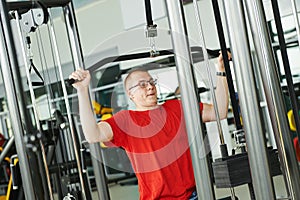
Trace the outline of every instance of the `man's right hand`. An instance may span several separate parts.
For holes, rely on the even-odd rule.
[[[90,74],[88,70],[79,69],[75,71],[69,76],[69,79],[74,79],[77,81],[71,85],[78,90],[80,90],[88,87],[90,82],[91,78]]]

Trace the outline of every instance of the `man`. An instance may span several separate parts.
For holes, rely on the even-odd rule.
[[[124,110],[117,113],[110,119],[96,123],[93,112],[90,106],[88,86],[90,81],[90,75],[88,71],[78,70],[72,73],[69,78],[79,80],[72,85],[77,89],[79,101],[80,115],[83,129],[86,139],[89,143],[102,142],[112,145],[123,147],[126,151],[138,179],[140,198],[142,200],[152,200],[157,199],[178,200],[197,199],[196,192],[195,183],[188,140],[182,112],[180,100],[171,100],[161,105],[157,105],[157,99],[156,80],[152,78],[148,72],[141,69],[130,71],[124,82],[126,93],[136,106],[136,110]],[[220,118],[223,119],[227,117],[228,103],[228,88],[225,76],[218,76],[217,81],[216,96]],[[216,120],[213,104],[200,103],[200,108],[203,122]],[[224,72],[224,68],[222,54],[218,58],[218,72]]]

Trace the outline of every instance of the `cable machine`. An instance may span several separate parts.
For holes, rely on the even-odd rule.
[[[28,153],[26,152],[26,148],[23,142],[24,140],[24,135],[26,132],[28,133],[33,131],[33,128],[29,125],[33,123],[31,123],[27,114],[25,107],[23,92],[23,88],[20,81],[21,79],[20,72],[16,70],[19,66],[17,60],[16,52],[14,44],[11,30],[10,25],[7,6],[5,2],[1,1],[0,11],[1,17],[1,52],[0,50],[1,58],[1,66],[3,74],[3,79],[5,83],[5,87],[8,101],[8,107],[11,113],[10,116],[12,122],[12,126],[15,133],[15,137],[16,147],[19,158],[21,175],[24,186],[25,196],[28,199],[37,199],[36,195],[36,191],[34,189],[32,171],[30,166],[34,165],[29,161]],[[35,176],[35,181],[37,178]]]
[[[275,64],[270,41],[268,34],[262,3],[257,1],[232,1],[224,3],[227,20],[229,34],[233,55],[239,60],[234,60],[235,67],[243,119],[245,126],[245,132],[248,151],[251,174],[256,199],[268,198],[266,199],[276,199],[271,177],[274,164],[270,161],[270,157],[267,153],[266,143],[261,122],[256,120],[261,118],[258,101],[257,89],[255,84],[254,67],[249,44],[250,44],[247,30],[251,31],[259,66],[257,71],[261,74],[262,78],[263,86],[269,111],[281,163],[281,168],[285,178],[288,189],[288,197],[285,199],[298,199],[298,195],[299,179],[293,177],[299,177],[299,169],[296,163],[287,126],[286,112],[284,110],[283,100],[277,73],[275,69]],[[246,25],[248,19],[250,26],[248,30]],[[240,30],[238,35],[234,30]],[[247,96],[252,96],[251,102]],[[291,173],[294,176],[290,177]]]
[[[29,122],[25,124],[35,124],[37,130],[33,131],[27,131],[22,138],[16,137],[17,146],[24,148],[31,153],[37,154],[40,161],[44,161],[36,166],[41,171],[37,174],[42,174],[39,186],[44,187],[42,189],[35,185],[26,183],[32,179],[23,174],[30,175],[31,173],[24,172],[21,168],[22,180],[29,188],[25,188],[25,196],[29,199],[35,199],[34,194],[37,189],[41,194],[36,197],[38,199],[53,199],[53,190],[51,183],[53,173],[56,178],[56,189],[61,200],[64,196],[70,198],[75,194],[66,193],[64,189],[61,190],[62,185],[74,182],[70,179],[67,180],[59,174],[64,173],[71,173],[75,170],[78,174],[79,190],[82,194],[77,194],[77,199],[91,199],[89,187],[87,185],[86,173],[84,175],[84,165],[77,149],[78,141],[75,130],[73,118],[71,115],[66,88],[63,76],[52,18],[50,8],[57,7],[62,7],[65,14],[65,19],[70,40],[71,50],[75,67],[84,67],[78,34],[76,26],[73,7],[71,1],[47,1],[39,2],[26,1],[22,2],[15,2],[5,5],[10,10],[5,13],[11,14],[6,16],[6,20],[16,20],[18,29],[18,33],[21,43],[22,54],[26,69],[27,79],[31,99],[33,106],[34,122]],[[40,51],[41,63],[47,64],[43,51],[43,44],[39,31],[39,27],[45,24],[49,25],[48,26],[50,42],[52,47],[52,55],[56,63],[59,72],[67,113],[68,125],[70,130],[74,148],[73,152],[75,156],[75,162],[59,163],[56,160],[54,165],[50,165],[56,150],[48,144],[45,150],[45,145],[48,139],[45,135],[45,131],[42,123],[46,123],[49,129],[62,124],[57,120],[64,121],[63,117],[58,113],[55,114],[55,126],[52,120],[44,122],[40,118],[37,108],[34,87],[39,86],[44,86],[44,82],[45,74],[41,75],[34,63],[34,56],[31,50],[32,44],[30,35],[37,34],[37,43]],[[173,54],[172,50],[164,50],[166,51],[141,53],[140,54],[119,56],[118,58],[108,58],[90,69],[95,70],[108,62],[143,58],[148,57],[169,55]],[[97,186],[100,198],[109,199],[108,192],[105,181],[100,181],[104,178],[101,163],[93,162],[97,176],[96,178]],[[58,146],[60,128],[51,130],[54,138],[54,146]],[[201,61],[201,49],[194,47],[195,55],[195,60]],[[41,82],[34,82],[31,78],[32,74],[30,72],[34,73],[40,78]],[[213,50],[209,50],[212,56],[219,55]],[[19,77],[19,64],[14,67]],[[98,152],[98,147],[91,148],[91,152]],[[52,99],[51,89],[47,87],[47,89]],[[26,140],[26,146],[18,144]],[[21,165],[29,166],[24,164],[21,157],[20,159]],[[6,29],[11,30],[8,22]],[[25,105],[21,107],[27,113]],[[11,50],[16,46],[12,43]],[[3,68],[10,66],[2,64]],[[11,97],[16,97],[19,95],[14,95]],[[26,120],[31,119],[26,116]],[[19,91],[23,91],[22,87]],[[52,108],[50,104],[48,108]],[[10,77],[5,74],[4,76]]]
[[[266,147],[266,142],[261,121],[261,116],[258,101],[253,70],[247,37],[247,33],[235,30],[244,30],[245,18],[242,13],[244,12],[243,5],[243,1],[234,2],[229,2],[223,3],[230,8],[227,19],[229,33],[232,44],[232,52],[235,59],[234,61],[237,80],[239,84],[238,89],[245,128],[246,146],[248,150],[248,155],[242,156],[239,155],[230,157],[226,153],[226,149],[222,152],[222,160],[213,163],[215,183],[220,186],[231,187],[231,199],[235,199],[233,187],[248,182],[251,199],[275,199],[275,194],[271,177],[281,174],[280,166],[276,151]],[[189,82],[185,80],[193,80],[193,75],[189,70],[192,62],[189,59],[189,52],[188,43],[184,37],[181,38],[178,33],[186,36],[186,29],[184,25],[183,14],[181,2],[171,1],[167,1],[168,14],[171,30],[178,34],[172,34],[175,55],[181,55],[176,59],[179,77],[184,77],[179,83],[184,85],[182,91],[187,91],[186,81],[189,85],[193,85],[193,81]],[[197,149],[202,144],[200,143],[196,146],[191,145],[194,171],[196,179],[198,194],[200,199],[215,199],[211,181],[206,165],[207,161],[203,160],[199,161],[197,154],[201,151]],[[285,151],[281,147],[278,150],[282,164],[284,170],[291,171],[285,175],[289,182],[291,196],[286,198],[297,199],[297,193],[293,188],[299,187],[298,180],[291,179],[290,174],[297,174],[293,177],[299,177],[299,169],[295,162],[293,154],[288,136],[282,136],[287,149],[293,158],[289,160],[291,165],[289,168],[286,162]],[[190,112],[198,109],[190,106],[196,104],[192,92],[188,92],[182,95],[182,98],[185,115],[189,115],[198,116],[197,112],[191,114]],[[227,50],[224,37],[222,31],[217,1],[212,1],[214,9],[222,53],[225,55]],[[204,61],[208,60],[205,54],[205,43],[202,35],[201,24],[197,5],[197,1],[194,1],[196,16],[199,26],[199,31],[201,39],[201,45],[204,49]],[[189,121],[199,121],[196,117],[190,120],[187,116],[187,128],[190,140],[194,138],[193,132],[195,132],[197,125]],[[244,163],[243,171],[236,176],[232,172],[234,166],[239,166]],[[234,114],[238,133],[243,133],[242,127],[237,114]],[[230,72],[228,64],[225,62],[225,67],[229,84],[230,82],[228,75]],[[219,176],[223,170],[229,173],[229,177]],[[277,76],[265,78],[263,81],[269,80],[273,81]],[[281,136],[277,138],[278,144],[282,144]],[[252,27],[257,26],[257,21],[253,20]],[[235,96],[231,94],[231,100],[235,103]],[[200,141],[203,141],[203,133],[200,132]],[[277,115],[276,121],[272,121],[275,125],[279,119]],[[249,7],[250,8],[256,11],[261,9]],[[184,61],[179,57],[183,57],[189,61]],[[237,112],[236,104],[232,106]],[[225,57],[224,61],[228,63],[228,58]],[[269,55],[265,53],[259,53],[259,55]],[[269,88],[265,88],[266,92],[270,92]],[[222,136],[222,130],[219,129],[220,136]],[[264,50],[265,46],[257,48]],[[287,112],[281,112],[283,117]],[[241,27],[235,27],[238,23]],[[201,176],[201,182],[197,180]],[[221,137],[221,144],[224,144]],[[268,85],[264,81],[264,86]],[[269,100],[270,105],[274,105]],[[247,98],[251,95],[252,99]],[[240,12],[237,13],[237,7]],[[257,33],[256,29],[253,34]],[[180,68],[184,65],[184,69]],[[245,177],[237,177],[246,175]],[[261,16],[257,14],[254,16]],[[256,6],[261,4],[257,3]],[[215,178],[221,178],[220,180]]]
[[[88,182],[86,173],[82,168],[81,160],[85,158],[79,156],[79,151],[80,145],[74,125],[74,119],[71,113],[65,84],[53,25],[50,8],[60,7],[64,10],[66,26],[70,40],[70,47],[73,54],[73,63],[83,66],[83,62],[77,30],[73,6],[71,1],[24,1],[5,3],[1,1],[1,27],[6,27],[0,32],[3,34],[1,47],[6,49],[1,51],[3,75],[6,83],[11,83],[12,79],[18,84],[5,85],[8,93],[8,98],[14,98],[19,102],[9,106],[10,113],[20,114],[19,109],[24,113],[11,121],[14,122],[24,122],[29,129],[23,133],[24,127],[20,124],[13,124],[15,134],[15,138],[19,160],[23,185],[25,186],[24,191],[26,199],[53,199],[53,187],[51,183],[53,173],[56,174],[57,191],[59,198],[76,196],[77,199],[91,199],[91,193]],[[41,119],[37,110],[36,99],[33,86],[44,85],[44,80],[34,64],[34,56],[31,51],[31,41],[30,37],[42,24],[47,24],[49,28],[49,35],[53,56],[56,63],[61,81],[61,88],[63,89],[64,101],[66,107],[67,117],[68,131],[60,131],[52,129],[54,126],[51,121],[46,122],[49,127],[49,132],[43,129],[43,125]],[[15,47],[16,46],[13,42],[10,23],[11,20],[15,20],[17,25],[17,29],[21,45],[21,53],[25,67],[34,116],[34,123],[30,122],[24,101],[23,87],[21,83],[20,66],[17,61]],[[54,155],[57,144],[57,134],[63,134],[70,135],[69,141],[73,141],[73,145],[67,153],[69,163],[57,163],[49,169]],[[33,70],[42,81],[37,83],[31,80],[31,76],[30,71]],[[60,120],[66,118],[57,112],[54,115],[56,124]],[[27,161],[28,155],[32,155],[37,158],[35,162]],[[60,190],[61,184],[71,185],[68,189],[64,191]],[[55,147],[51,149],[50,146],[45,144],[52,139]],[[15,94],[14,89],[15,85],[19,86],[17,92],[20,94]],[[67,177],[73,174],[73,178],[69,177],[68,181],[64,182],[64,177]],[[38,42],[42,47],[41,37],[37,37]],[[77,193],[70,194],[74,189]],[[14,102],[14,100],[8,100],[8,102]],[[12,70],[14,74],[10,75]],[[36,162],[41,160],[42,163]],[[4,52],[8,53],[5,56]],[[8,69],[13,67],[13,70]],[[19,104],[18,108],[15,106]],[[23,119],[17,119],[18,117]],[[25,141],[25,147],[23,141]]]
[[[90,190],[88,183],[83,157],[80,152],[84,151],[84,146],[79,142],[73,117],[70,108],[66,86],[71,85],[75,80],[64,81],[58,47],[50,10],[54,7],[61,7],[64,13],[73,61],[75,68],[85,68],[72,2],[70,0],[60,1],[47,0],[39,2],[28,1],[5,3],[1,1],[1,65],[8,98],[9,108],[15,134],[15,138],[24,190],[26,199],[53,199],[53,189],[51,185],[52,176],[60,178],[59,174],[63,171],[60,167],[66,167],[68,172],[62,173],[78,173],[75,187],[79,187],[78,199],[91,199]],[[204,60],[207,64],[209,57],[218,57],[218,51],[206,49],[203,36],[201,36],[201,47],[189,47],[183,13],[182,2],[172,0],[166,0],[169,20],[171,31],[181,34],[172,34],[173,49],[157,51],[155,47],[156,26],[151,19],[151,12],[150,1],[145,1],[145,7],[148,12],[146,34],[150,41],[150,52],[145,52],[106,58],[87,69],[92,73],[108,63],[158,56],[169,56],[166,62],[157,67],[168,67],[168,62],[176,62],[188,132],[199,199],[215,199],[209,161],[205,157],[199,161],[199,149],[205,136],[204,129],[198,106],[199,99],[192,67],[194,63]],[[252,135],[246,133],[263,133],[258,101],[250,56],[243,11],[243,1],[235,3],[229,2],[225,10],[238,9],[238,13],[233,16],[232,12],[227,12],[230,26],[235,27],[231,22],[235,16],[239,16],[237,22],[242,28],[243,34],[239,37],[230,31],[233,56],[242,61],[234,60],[239,84],[243,82],[238,88],[245,127],[246,139],[253,185],[249,185],[251,198],[264,199],[275,199],[275,194],[271,179],[273,175],[269,165],[272,164],[269,152],[265,145],[265,139],[262,134]],[[74,149],[67,153],[74,156],[74,160],[66,165],[49,166],[49,161],[54,155],[55,150],[45,150],[45,138],[42,134],[44,132],[39,115],[36,109],[36,99],[33,87],[37,85],[31,79],[31,73],[35,73],[40,79],[39,85],[44,85],[43,77],[36,68],[31,50],[31,44],[30,37],[24,35],[37,31],[42,24],[48,24],[52,53],[57,66],[67,115],[63,116],[59,112],[55,114],[55,120],[62,120],[67,119],[68,131],[73,142]],[[268,57],[259,57],[260,66],[264,66],[268,69],[261,69],[267,99],[277,143],[280,148],[279,152],[289,190],[289,199],[299,199],[300,195],[296,192],[299,187],[299,170],[295,161],[288,155],[293,153],[288,137],[283,134],[286,130],[286,120],[275,113],[283,113],[281,97],[277,82],[271,83],[277,73],[270,67],[275,63],[267,59],[272,57],[268,51],[269,41],[253,38],[259,55],[268,55]],[[34,114],[34,122],[30,121],[26,108],[17,57],[11,31],[10,20],[16,20],[22,48],[22,55],[25,62],[26,72]],[[103,165],[92,158],[92,163],[97,174],[96,179],[99,199],[109,199],[108,190],[104,178]],[[260,4],[252,4],[247,1],[252,31],[267,36],[266,30],[262,27],[257,27],[254,18],[263,23],[263,19],[257,19],[253,13],[261,10]],[[215,108],[219,133],[220,137],[222,158],[228,157],[227,147],[224,140],[217,108]],[[237,133],[243,135],[242,126],[237,113],[234,91],[230,91],[236,125]],[[227,56],[224,60],[229,88],[234,90]],[[223,25],[217,24],[222,52],[225,56],[227,50],[221,30]],[[220,20],[216,1],[213,1],[216,21]],[[100,154],[99,147],[93,146],[90,150],[95,154]],[[66,194],[60,190],[60,197],[72,198],[72,194]],[[234,183],[231,187],[231,199],[235,199]],[[215,100],[212,83],[210,85],[214,102]],[[254,100],[249,102],[246,97],[250,95]],[[202,34],[200,18],[198,31]],[[20,20],[26,19],[27,23],[21,25]],[[197,1],[194,1],[196,12],[198,12]],[[41,37],[37,36],[38,42],[42,46]],[[58,128],[55,132],[65,131]],[[33,176],[36,172],[42,176]],[[278,29],[281,25],[277,19]],[[252,69],[244,69],[245,65]],[[261,181],[262,175],[267,177]],[[26,147],[22,141],[27,141]],[[265,71],[272,71],[271,75]],[[293,106],[297,111],[297,104]],[[127,73],[124,69],[121,74]],[[43,183],[37,186],[36,182]],[[257,120],[252,120],[254,115]],[[279,12],[273,13],[278,16]],[[58,188],[61,183],[57,182]],[[52,95],[49,88],[48,93]],[[300,124],[296,123],[298,129]]]

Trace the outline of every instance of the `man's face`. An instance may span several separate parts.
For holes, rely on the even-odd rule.
[[[156,106],[157,106],[157,92],[156,87],[153,83],[153,79],[148,72],[138,71],[132,73],[129,80],[128,79],[127,88],[128,94],[130,98],[135,104],[137,108],[138,109],[145,110],[150,109]]]

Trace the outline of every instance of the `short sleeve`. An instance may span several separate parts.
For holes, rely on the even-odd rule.
[[[203,108],[203,103],[201,102],[199,103],[200,107],[200,111],[202,114]]]
[[[103,143],[107,146],[112,147],[123,147],[125,144],[127,140],[126,135],[120,128],[120,127],[125,126],[126,121],[124,117],[125,117],[125,112],[121,111],[111,117],[103,121],[107,122],[111,127],[113,132],[113,138],[111,141]],[[119,124],[122,123],[124,124]]]
[[[182,108],[181,100],[173,99],[175,100],[170,100],[165,103],[170,107],[172,107],[181,106]],[[203,104],[201,101],[199,104],[200,111],[202,114],[203,108]]]

